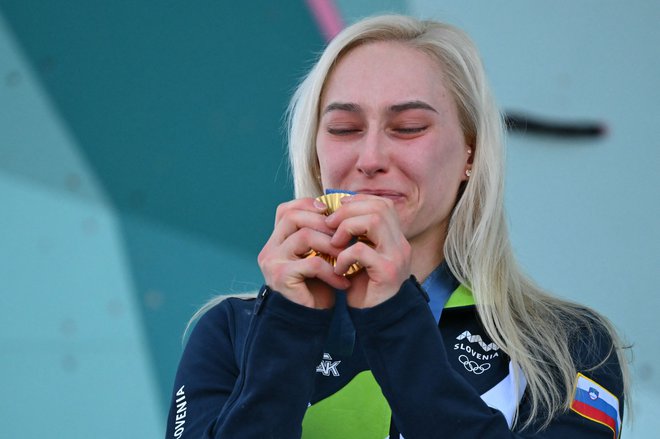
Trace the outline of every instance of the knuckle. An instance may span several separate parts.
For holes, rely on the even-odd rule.
[[[273,269],[273,265],[268,263],[265,263],[259,266],[264,276],[273,279],[273,274],[277,271]]]
[[[308,259],[308,263],[310,267],[313,271],[318,271],[322,270],[324,261],[319,257],[313,257]]]
[[[265,249],[258,254],[257,259],[257,260],[259,267],[263,269],[266,266],[267,256]]]
[[[264,268],[268,266],[270,261],[272,261],[272,252],[270,244],[266,244],[259,253],[257,257],[257,261],[260,268]]]
[[[284,216],[285,216],[288,211],[292,209],[291,208],[292,201],[288,201],[282,203],[277,206],[276,211],[276,219],[280,219]]]
[[[308,228],[301,228],[296,232],[297,238],[304,242],[309,242],[312,236],[312,230]]]
[[[339,265],[344,264],[347,259],[352,260],[356,258],[355,251],[354,253],[353,247],[351,247],[341,252],[337,255],[336,262]]]
[[[347,225],[342,223],[334,232],[332,235],[332,239],[336,241],[341,241],[345,239],[346,237],[351,235],[349,231],[347,231]]]
[[[352,246],[351,247],[355,256],[359,258],[363,256],[365,253],[371,249],[366,243],[362,241],[358,241]]]
[[[382,214],[378,213],[377,214],[373,214],[369,216],[369,220],[368,220],[370,228],[377,228],[382,225],[383,221],[383,217]]]
[[[275,214],[275,221],[276,223],[280,221],[284,214],[285,209],[282,204],[281,204],[277,206]]]

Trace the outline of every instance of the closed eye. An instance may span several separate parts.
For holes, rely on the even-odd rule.
[[[410,126],[396,127],[391,129],[390,131],[393,136],[398,137],[405,139],[411,139],[424,134],[428,130],[429,126],[427,125],[423,125],[421,126]]]
[[[355,128],[335,128],[327,127],[327,132],[332,135],[341,136],[345,136],[357,133],[358,133],[362,130]]]
[[[424,131],[429,127],[426,126],[422,126],[418,127],[407,127],[397,128],[392,131],[394,131],[398,133],[407,134],[411,134],[420,133]]]

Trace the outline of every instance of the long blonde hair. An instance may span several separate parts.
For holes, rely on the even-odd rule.
[[[478,51],[468,36],[456,27],[432,21],[422,21],[403,16],[391,15],[365,19],[345,29],[332,40],[294,94],[288,111],[289,153],[296,197],[314,197],[321,194],[322,188],[318,179],[319,167],[315,149],[319,102],[326,79],[337,61],[354,47],[376,41],[399,41],[423,51],[438,61],[443,68],[444,77],[458,108],[465,140],[474,150],[473,171],[469,181],[460,188],[459,197],[452,213],[444,248],[445,259],[456,278],[471,289],[484,327],[490,336],[524,372],[531,403],[531,412],[522,427],[530,425],[537,417],[544,426],[558,413],[568,409],[577,374],[576,365],[571,353],[570,336],[581,328],[590,331],[601,327],[610,335],[614,343],[612,355],[617,355],[622,370],[627,394],[627,368],[621,344],[611,324],[604,318],[586,308],[550,296],[528,279],[516,264],[509,239],[504,210],[504,139],[502,117],[493,100]]]

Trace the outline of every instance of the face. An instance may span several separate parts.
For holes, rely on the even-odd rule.
[[[457,109],[452,96],[444,83],[442,68],[439,63],[422,51],[394,42],[378,42],[359,46],[344,56],[330,74],[321,97],[320,120],[317,135],[317,152],[324,188],[341,189],[387,197],[393,201],[399,217],[403,232],[413,247],[417,244],[440,245],[444,242],[450,213],[455,203],[460,183],[466,179],[465,171],[468,167],[468,150],[460,125]]]

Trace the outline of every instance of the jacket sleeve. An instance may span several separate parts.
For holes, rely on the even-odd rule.
[[[548,428],[540,432],[533,428],[525,432],[511,432],[503,414],[486,405],[472,386],[454,370],[450,363],[439,331],[418,284],[412,277],[404,283],[397,295],[376,307],[365,309],[350,309],[351,317],[358,333],[370,367],[392,409],[394,421],[403,437],[410,439],[441,437],[450,437],[456,439],[483,439],[524,438],[563,439],[570,437],[585,439],[613,439],[613,432],[607,427],[572,412],[567,412],[554,419]],[[620,369],[613,358],[591,372],[594,379],[610,386],[610,390],[616,392],[622,405]]]
[[[195,438],[278,438],[287,439],[300,437],[302,420],[312,394],[316,367],[321,359],[331,315],[330,311],[310,309],[293,303],[276,292],[262,288],[244,334],[240,335],[241,323],[237,321],[230,302],[224,302],[202,318],[191,335],[180,364],[174,387],[166,437],[178,439]],[[186,402],[185,415],[181,418],[181,401]]]

